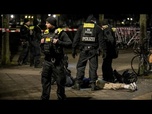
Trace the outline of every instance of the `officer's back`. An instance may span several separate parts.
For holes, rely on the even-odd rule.
[[[90,15],[86,20],[86,22],[81,25],[78,29],[78,31],[75,35],[75,36],[72,47],[74,48],[78,46],[78,44],[80,49],[84,47],[85,46],[90,46],[90,45],[96,48],[98,48],[100,40],[98,35],[101,33],[101,29],[99,25],[96,24],[96,19]],[[83,37],[82,39],[80,38]]]
[[[20,32],[21,39],[26,40],[24,41],[29,41],[30,31],[29,27],[30,23],[30,21],[29,20],[25,18],[24,21],[23,25],[21,25]]]

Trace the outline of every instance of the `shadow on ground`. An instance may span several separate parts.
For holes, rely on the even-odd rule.
[[[92,99],[92,97],[68,97],[67,100],[88,100]]]

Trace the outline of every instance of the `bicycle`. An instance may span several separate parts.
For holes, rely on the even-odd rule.
[[[151,68],[151,64],[149,62],[149,55],[151,54],[149,46],[149,39],[145,39],[144,43],[137,48],[134,49],[134,53],[136,54],[131,60],[131,68],[134,73],[138,76],[148,75],[149,71],[150,73]]]
[[[140,32],[139,31],[135,33],[129,41],[128,41],[126,45],[127,45],[127,49],[129,47],[132,47],[132,49],[136,49],[138,47],[139,43]]]

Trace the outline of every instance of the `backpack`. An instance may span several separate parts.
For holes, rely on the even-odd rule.
[[[65,85],[66,87],[70,87],[74,85],[74,81],[75,82],[73,77],[71,75],[71,71],[69,69],[65,69],[66,77],[66,81]]]
[[[117,80],[119,83],[123,83],[128,84],[135,82],[137,82],[137,75],[133,72],[129,72],[128,68],[127,70],[126,70],[121,74],[117,72],[119,71],[115,70],[114,71],[113,70],[114,76]]]
[[[127,70],[123,72],[122,77],[123,77],[123,81],[125,84],[129,84],[137,81],[137,75],[133,72],[129,72],[129,70]]]

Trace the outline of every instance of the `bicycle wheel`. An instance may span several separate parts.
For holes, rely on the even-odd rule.
[[[140,75],[139,71],[140,59],[140,55],[135,55],[131,60],[131,68],[134,73],[138,76]]]
[[[147,75],[150,69],[150,65],[146,57],[145,56],[143,57],[139,56],[141,55],[136,55],[132,58],[131,63],[131,68],[134,73],[138,76]]]

